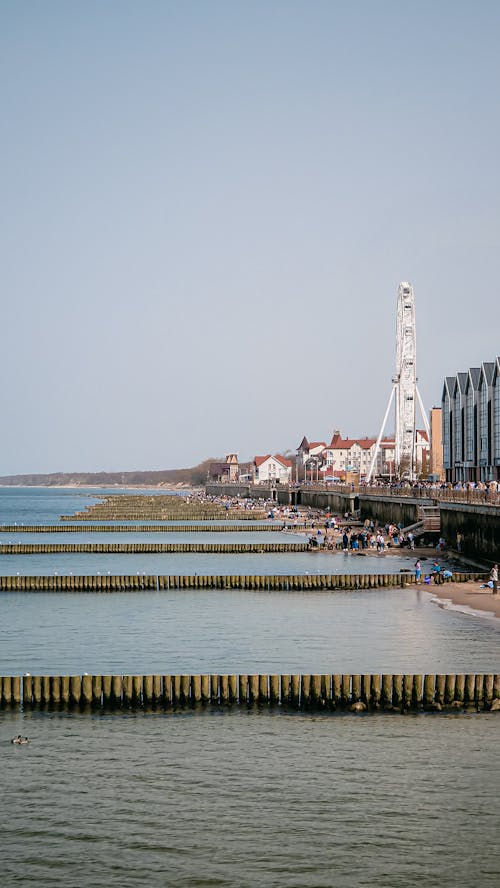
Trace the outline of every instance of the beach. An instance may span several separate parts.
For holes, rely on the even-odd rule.
[[[492,615],[496,618],[500,618],[500,594],[494,595],[489,588],[482,589],[478,582],[458,583],[448,582],[443,584],[433,584],[425,588],[443,602],[450,601],[454,607],[471,609],[473,611],[488,613]]]

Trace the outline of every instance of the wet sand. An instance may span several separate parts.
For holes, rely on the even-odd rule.
[[[487,612],[494,615],[498,619],[500,619],[500,592],[495,596],[489,588],[481,589],[479,582],[461,583],[456,583],[450,582],[441,584],[434,584],[422,586],[427,591],[433,594],[433,596],[442,600],[450,600],[454,605],[462,607],[464,606],[473,610]]]

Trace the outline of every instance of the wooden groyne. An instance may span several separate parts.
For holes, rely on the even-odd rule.
[[[171,575],[167,576],[139,574],[133,575],[56,575],[34,576],[21,575],[0,576],[0,592],[43,592],[47,591],[64,592],[94,592],[107,593],[129,591],[159,591],[183,589],[246,590],[265,592],[280,591],[342,591],[385,588],[404,588],[415,583],[414,573],[401,573],[395,574],[357,574],[255,575]],[[484,580],[485,574],[453,574],[453,583]],[[425,587],[430,591],[433,586]]]
[[[8,543],[0,545],[0,556],[15,555],[56,554],[79,554],[83,553],[92,554],[147,554],[192,553],[224,554],[259,553],[278,553],[303,552],[308,550],[309,546],[307,542],[252,542],[218,543],[184,542],[162,543],[151,542],[115,543],[111,542],[99,543],[95,542],[77,543],[42,543],[38,544],[18,543]]]
[[[187,509],[175,511],[171,510],[156,510],[150,509],[138,510],[111,509],[97,512],[77,512],[71,515],[60,515],[60,521],[125,521],[147,521],[184,520],[205,521],[209,520],[220,521],[234,520],[243,521],[264,521],[267,517],[267,513],[263,511],[226,510],[218,511],[187,510]]]
[[[89,505],[83,510],[68,516],[62,515],[61,520],[83,520],[176,520],[180,519],[195,520],[262,520],[266,518],[268,513],[264,508],[240,509],[209,501],[166,495],[148,496],[140,493],[139,495],[110,495],[105,497],[104,501]]]
[[[184,709],[204,706],[278,706],[291,709],[407,712],[411,711],[474,708],[479,711],[500,708],[500,674],[304,674],[118,675],[82,675],[62,676],[44,675],[4,676],[0,678],[0,702],[2,707],[39,707],[95,709],[150,709],[156,707],[167,709]]]
[[[240,532],[244,533],[259,532],[281,532],[285,530],[302,531],[311,530],[303,523],[299,524],[285,523],[276,524],[264,523],[253,526],[232,525],[226,522],[225,524],[141,524],[137,525],[125,524],[106,524],[80,525],[76,524],[36,525],[0,525],[0,533],[22,534],[27,533],[137,533],[173,533]]]

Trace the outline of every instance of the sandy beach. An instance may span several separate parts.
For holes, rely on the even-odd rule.
[[[486,612],[493,614],[498,620],[500,617],[500,594],[494,595],[490,589],[481,589],[479,582],[461,583],[456,583],[450,582],[437,585],[425,586],[426,591],[430,592],[438,599],[451,601],[453,605],[461,607],[466,607],[472,610]]]

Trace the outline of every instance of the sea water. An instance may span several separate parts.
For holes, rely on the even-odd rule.
[[[394,715],[312,715],[209,708],[203,713],[94,714],[0,711],[2,886],[31,885],[126,888],[130,886],[208,886],[280,888],[373,888],[453,888],[460,884],[489,888],[498,885],[497,840],[499,809],[498,751],[500,716],[493,713]],[[425,590],[378,589],[355,592],[259,593],[226,590],[97,594],[7,593],[0,595],[0,665],[2,674],[92,672],[446,672],[498,671],[498,622],[437,608]],[[34,505],[0,512],[2,522],[48,523],[83,505],[80,493],[37,491]],[[325,571],[317,556],[351,570],[366,559],[318,552],[308,560],[312,570]],[[257,555],[256,573],[265,573],[265,558],[273,560],[272,573],[280,573],[273,556]],[[178,573],[191,573],[195,563],[190,555],[180,557]],[[27,746],[13,746],[9,740],[20,733],[31,738]],[[154,574],[152,556],[143,556],[141,569]]]

